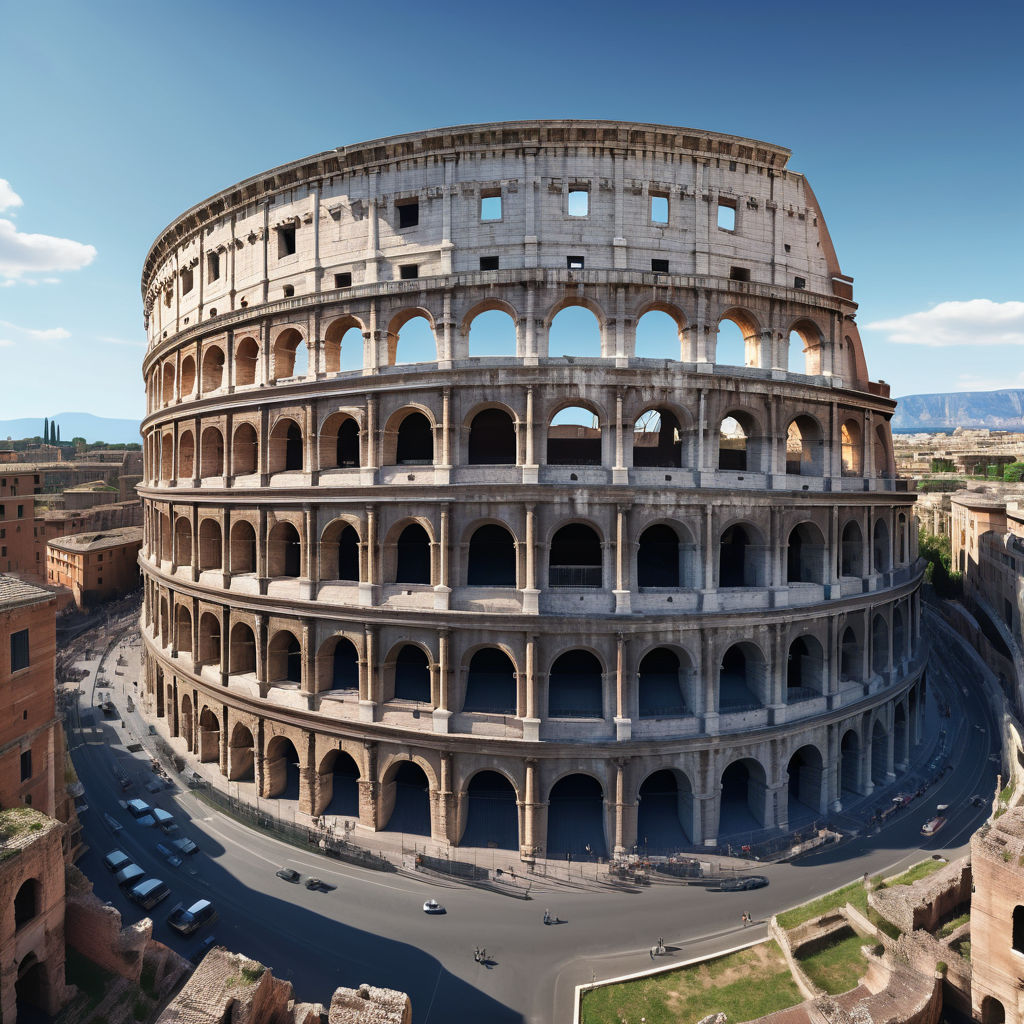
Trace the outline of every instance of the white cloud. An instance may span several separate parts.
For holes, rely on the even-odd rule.
[[[5,327],[35,339],[42,340],[63,340],[71,337],[70,332],[61,327],[46,329],[40,329],[26,328],[4,320],[0,320],[0,327]]]
[[[10,209],[15,207],[19,207],[23,205],[23,200],[14,191],[9,182],[5,179],[0,178],[0,210]]]
[[[103,343],[121,346],[144,348],[146,347],[146,341],[130,340],[107,336],[100,336],[96,339]]]
[[[12,221],[0,218],[0,277],[17,280],[28,274],[80,269],[90,264],[98,252],[93,246],[54,236],[19,232]]]
[[[986,299],[974,299],[966,301],[952,301],[941,303],[929,310],[866,324],[866,329],[888,332],[890,342],[900,344],[914,344],[932,347],[1009,345],[1024,345],[1024,302],[1015,301],[997,302]]]
[[[13,340],[0,338],[0,347],[10,347],[14,345]]]

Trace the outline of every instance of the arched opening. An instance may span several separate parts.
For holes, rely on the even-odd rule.
[[[300,333],[295,328],[289,328],[281,332],[274,343],[272,351],[273,361],[273,380],[280,381],[295,377],[305,377],[308,369],[308,354],[305,342]]]
[[[718,466],[720,470],[734,472],[759,472],[761,468],[761,440],[757,435],[757,426],[753,418],[744,413],[730,413],[720,421]]]
[[[722,365],[737,366],[756,366],[758,362],[757,329],[752,323],[744,323],[732,316],[726,316],[719,320],[715,352],[715,363]]]
[[[296,421],[287,417],[283,417],[275,423],[270,435],[268,468],[270,473],[297,471],[302,471],[304,466],[303,441],[302,429]]]
[[[497,648],[481,648],[472,656],[468,669],[463,710],[467,712],[480,712],[493,714],[512,715],[516,714],[516,673],[514,664],[505,652]]]
[[[399,536],[396,546],[396,583],[424,584],[429,585],[431,581],[431,566],[430,539],[424,527],[416,522],[406,526]]]
[[[219,619],[213,612],[204,612],[200,615],[199,628],[199,655],[197,660],[200,665],[210,665],[219,666],[221,659],[221,628]]]
[[[468,462],[473,465],[515,465],[517,446],[515,426],[511,417],[504,409],[492,408],[483,410],[476,415],[470,423],[468,445]]]
[[[411,412],[403,419],[398,427],[396,443],[396,465],[432,465],[434,461],[434,450],[433,429],[428,418],[422,412]]]
[[[846,793],[851,798],[861,794],[862,789],[861,774],[861,754],[859,738],[854,730],[848,730],[843,736],[841,743],[839,768],[840,772],[839,787],[840,793]]]
[[[467,574],[467,584],[471,586],[516,587],[516,557],[514,540],[509,530],[495,524],[487,524],[478,528],[473,534],[469,543]]]
[[[549,588],[600,588],[602,584],[602,553],[600,540],[593,528],[581,523],[572,523],[560,528],[552,538],[549,555]]]
[[[179,653],[192,653],[192,616],[188,609],[182,605],[178,605],[175,609],[175,646]]]
[[[639,588],[676,588],[680,587],[680,547],[678,535],[671,527],[665,524],[656,524],[649,527],[640,535],[637,553],[637,584]]]
[[[357,582],[360,578],[359,536],[354,527],[342,520],[334,520],[324,531],[320,545],[320,579],[325,580],[335,580],[351,582]]]
[[[381,788],[381,817],[385,822],[381,830],[423,835],[430,835],[430,817],[429,784],[426,774],[418,764],[410,761],[401,761],[391,766],[385,775]]]
[[[206,707],[202,710],[199,721],[199,739],[198,752],[199,760],[205,763],[219,761],[220,726],[216,716],[210,708]]]
[[[257,342],[252,337],[245,337],[238,342],[235,349],[234,372],[236,386],[248,386],[257,383],[260,350]]]
[[[882,519],[876,519],[873,528],[872,561],[873,571],[877,573],[888,572],[891,568],[891,562],[889,532],[886,522]]]
[[[787,677],[786,704],[794,704],[820,696],[824,693],[824,654],[822,646],[814,636],[804,635],[793,640],[789,648],[787,662]]]
[[[234,574],[251,574],[256,572],[256,538],[255,531],[252,525],[243,519],[232,523],[230,535],[230,571]]]
[[[358,652],[352,641],[346,637],[340,636],[327,641],[322,647],[317,659],[318,692],[333,691],[359,691],[359,675]]]
[[[468,339],[468,353],[470,357],[484,357],[489,356],[516,355],[517,350],[516,327],[512,316],[503,310],[491,309],[478,314],[471,322]]]
[[[794,527],[789,535],[787,553],[787,582],[824,584],[826,580],[825,553],[825,542],[820,530],[813,523],[801,523]]]
[[[426,317],[419,315],[409,319],[399,329],[395,348],[394,365],[437,361],[436,341],[432,327]]]
[[[174,365],[168,362],[163,364],[162,379],[162,396],[163,404],[166,405],[173,403],[174,398],[175,372]]]
[[[327,328],[324,338],[324,368],[326,373],[336,373],[344,371],[362,369],[364,354],[364,335],[358,323],[353,317],[343,317],[333,321]]]
[[[204,518],[199,524],[199,567],[201,571],[212,569],[221,569],[223,564],[222,547],[222,533],[219,523],[211,518]]]
[[[890,445],[886,425],[880,424],[875,427],[873,459],[875,473],[876,477],[889,477],[893,475],[889,454]]]
[[[548,336],[548,354],[552,357],[565,356],[569,357],[598,358],[602,355],[601,334],[600,324],[594,313],[582,306],[571,305],[558,312],[550,324]]]
[[[269,743],[264,764],[264,795],[268,798],[297,800],[299,796],[300,774],[300,762],[298,752],[290,739],[277,735]]]
[[[726,529],[722,534],[719,547],[719,573],[718,584],[720,588],[758,587],[763,585],[762,547],[757,542],[757,538],[747,526],[735,524]]]
[[[788,782],[789,827],[793,828],[811,820],[821,812],[822,804],[823,760],[820,751],[812,745],[805,745],[797,750],[790,759],[787,766]]]
[[[496,771],[486,770],[475,774],[467,786],[466,809],[466,824],[459,844],[468,847],[486,847],[516,851],[519,847],[518,810],[515,790],[507,778]]]
[[[1003,1003],[993,996],[986,996],[982,999],[981,1008],[981,1024],[1005,1024],[1005,1009]],[[1024,909],[1018,906],[1014,913],[1014,922],[1016,926],[1017,912]],[[1024,945],[1020,946],[1014,944],[1014,948],[1020,952],[1024,952]]]
[[[180,735],[185,740],[186,749],[190,752],[194,752],[193,739],[193,707],[191,698],[186,694],[181,700],[179,719]]]
[[[357,468],[361,465],[360,452],[360,428],[356,420],[344,413],[336,413],[327,418],[321,429],[319,445],[319,459],[320,469],[343,468]]]
[[[237,475],[255,474],[258,470],[258,438],[255,428],[250,424],[242,424],[235,430],[232,443],[232,474]]]
[[[766,776],[763,768],[757,760],[749,758],[734,761],[725,769],[721,777],[719,837],[742,834],[760,829],[765,825],[765,806]]]
[[[884,675],[889,667],[889,632],[887,623],[881,614],[876,614],[872,621],[871,644],[871,660],[872,672],[879,675]]]
[[[225,362],[225,356],[223,350],[216,346],[211,346],[206,351],[203,357],[202,368],[202,390],[204,394],[211,392],[222,387]]]
[[[644,854],[669,855],[691,844],[691,834],[693,818],[693,792],[689,779],[684,773],[664,768],[649,775],[640,786],[637,813],[637,845],[642,848]]]
[[[1020,953],[1024,953],[1024,906],[1018,904],[1014,909],[1012,923],[1012,946],[1014,950]]]
[[[753,710],[761,707],[766,703],[768,683],[765,659],[758,647],[749,643],[740,643],[730,647],[723,656],[719,672],[719,712],[730,713]]]
[[[175,540],[175,560],[177,564],[192,565],[192,531],[191,524],[186,517],[181,516],[176,519],[174,528]]]
[[[30,878],[21,885],[14,898],[14,916],[16,929],[20,928],[38,916],[40,909],[40,895],[41,887],[39,881],[34,878]]]
[[[167,480],[172,479],[174,475],[173,454],[173,444],[171,435],[168,433],[164,433],[161,439],[160,480]]]
[[[669,410],[656,408],[645,411],[634,423],[632,456],[634,468],[652,467],[676,468],[682,466],[682,433],[678,418]]]
[[[270,531],[268,543],[267,575],[272,578],[288,577],[297,579],[301,574],[301,541],[297,530],[290,522],[279,522]]]
[[[607,858],[604,795],[601,784],[593,777],[577,773],[562,778],[551,789],[548,800],[547,857],[552,859],[570,856],[577,859]]]
[[[809,416],[801,415],[793,419],[787,428],[786,451],[786,473],[792,475],[817,476],[824,475],[823,458],[824,450],[822,432],[816,421]]]
[[[814,321],[807,319],[794,324],[789,334],[789,345],[787,367],[791,372],[815,375],[822,373],[824,368],[822,361],[823,338],[821,329]],[[842,366],[837,364],[836,372],[842,376]],[[836,362],[841,365],[841,357]]]
[[[842,634],[840,657],[840,681],[858,681],[861,675],[862,655],[862,648],[852,627],[847,627]]]
[[[860,425],[855,420],[848,420],[841,426],[841,448],[842,476],[862,476],[862,456],[861,433]]]
[[[804,338],[796,330],[789,332],[787,359],[787,367],[790,372],[801,373],[809,373],[806,367],[807,355]]]
[[[653,358],[679,361],[682,357],[682,324],[666,312],[659,310],[650,310],[637,321],[636,331],[635,354],[637,358]]]
[[[600,466],[602,461],[602,433],[597,414],[590,410],[576,405],[561,409],[552,419],[548,427],[546,460],[548,465],[586,466]]]
[[[430,667],[427,655],[421,648],[411,644],[406,644],[399,651],[394,664],[394,699],[429,704],[431,700],[431,686]]]
[[[195,443],[193,433],[187,430],[179,434],[178,447],[178,479],[191,479],[194,475],[195,463],[194,459],[195,453]]]
[[[840,567],[840,575],[844,577],[860,577],[863,570],[863,546],[862,533],[859,525],[856,521],[852,520],[845,524],[841,536]]]
[[[572,650],[564,653],[557,658],[550,669],[548,684],[548,718],[603,718],[603,685],[601,664],[592,653],[581,650]]]
[[[230,781],[254,781],[254,739],[251,731],[241,723],[236,723],[233,727],[229,744],[228,757],[228,776]]]
[[[222,476],[224,471],[224,442],[222,432],[217,427],[208,427],[203,430],[201,437],[201,477],[206,478]]]
[[[908,561],[908,522],[907,517],[904,513],[900,513],[897,518],[898,550],[898,561],[900,565],[905,565]]]
[[[344,751],[329,751],[321,763],[319,770],[322,806],[321,814],[338,816],[359,817],[359,787],[360,771],[353,757]]]
[[[39,1024],[53,1019],[49,1012],[52,999],[45,965],[39,961],[34,953],[28,953],[18,965],[15,986],[15,1005],[17,1020],[25,1024]]]
[[[302,652],[300,643],[293,633],[287,630],[280,630],[272,638],[268,647],[268,682],[275,685],[286,684],[302,685]]]
[[[900,703],[895,707],[893,731],[895,758],[905,761],[905,754],[909,748],[907,742],[907,716],[904,704]]]
[[[232,676],[256,671],[256,638],[251,628],[245,623],[236,623],[231,628],[231,644],[227,654],[227,670]]]
[[[638,709],[640,718],[658,718],[681,717],[692,713],[687,687],[690,666],[683,667],[677,654],[669,648],[660,647],[648,652],[641,660],[638,673]]]
[[[193,356],[186,356],[181,360],[180,379],[180,393],[182,398],[191,396],[195,390],[196,379],[195,362]]]
[[[888,733],[880,721],[875,720],[872,730],[872,736],[871,771],[872,781],[876,786],[885,784],[889,778]]]

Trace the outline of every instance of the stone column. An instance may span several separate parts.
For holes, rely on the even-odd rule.
[[[378,795],[379,789],[378,776],[378,752],[376,742],[366,742],[364,749],[364,758],[365,762],[362,773],[358,781],[359,820],[361,824],[375,830],[378,826]]]
[[[536,671],[536,650],[537,638],[533,636],[528,636],[526,644],[526,715],[523,721],[523,740],[535,742],[539,740],[539,733],[540,719],[538,713],[539,698]]]
[[[524,614],[531,614],[535,615],[539,613],[539,590],[536,585],[536,517],[535,506],[526,506],[525,513],[525,585],[522,592],[522,606]]]
[[[623,407],[621,391],[617,389],[616,393],[615,432],[615,461],[612,474],[612,484],[629,484],[629,473],[624,461],[624,438]]]
[[[451,426],[450,417],[450,408],[451,390],[447,387],[442,390],[441,456],[441,464],[435,466],[434,484],[448,484],[452,467],[450,447]]]
[[[626,673],[626,647],[627,641],[620,632],[617,636],[616,655],[616,677],[615,724],[617,741],[628,741],[631,737],[631,707],[633,702],[632,695],[627,686]]]
[[[452,820],[451,810],[452,794],[452,754],[447,751],[443,751],[440,756],[440,788],[436,796],[436,812],[435,819],[432,823],[432,839],[447,843],[457,842],[457,837],[450,835]]]
[[[302,736],[302,749],[300,753],[299,778],[299,794],[298,803],[300,812],[312,815],[319,813],[319,781],[315,763],[315,734],[311,731],[304,730]]]
[[[440,513],[440,535],[438,547],[438,582],[434,588],[434,610],[446,610],[449,606],[449,600],[451,591],[450,582],[449,548],[450,540],[450,510],[448,506],[442,506]]]
[[[381,701],[381,683],[375,661],[375,651],[377,627],[366,625],[364,629],[364,656],[360,664],[359,718],[360,722],[373,722],[376,718],[376,711]]]
[[[363,606],[373,606],[376,602],[376,595],[378,584],[378,563],[376,547],[376,518],[374,506],[368,504],[365,508],[365,538],[363,543],[365,568],[365,573],[358,586],[359,594],[359,604]]]
[[[636,807],[626,803],[626,769],[630,759],[618,758],[615,762],[615,800],[613,856],[622,857],[636,843]]]
[[[450,678],[449,655],[450,633],[448,629],[441,629],[438,636],[438,683],[436,705],[432,714],[434,733],[448,733],[450,720],[452,713],[450,706]]]
[[[700,641],[702,678],[697,684],[703,692],[703,730],[708,735],[717,735],[719,718],[718,693],[719,662],[714,653],[713,633],[702,629]]]
[[[525,762],[525,790],[522,808],[522,840],[520,846],[520,856],[522,861],[532,863],[535,859],[537,852],[538,823],[537,819],[540,809],[536,801],[537,769],[537,760],[533,758],[527,758]]]
[[[628,517],[628,507],[620,504],[617,508],[616,529],[616,586],[614,592],[616,614],[629,614],[631,610],[631,597],[629,563]]]
[[[539,478],[539,467],[535,456],[534,389],[531,385],[526,388],[525,441],[525,463],[522,468],[522,483],[537,483]]]

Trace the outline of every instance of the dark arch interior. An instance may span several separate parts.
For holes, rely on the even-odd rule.
[[[301,542],[298,532],[291,523],[283,523],[274,528],[272,537],[274,546],[279,550],[278,566],[281,576],[286,577],[298,578],[301,573]]]
[[[796,828],[814,819],[820,810],[822,777],[822,759],[817,750],[809,746],[805,746],[796,751],[788,762],[789,824],[790,828]]]
[[[860,576],[862,569],[862,546],[861,533],[858,523],[850,521],[843,529],[841,543],[840,575],[848,577]]]
[[[336,445],[336,465],[341,468],[353,468],[360,466],[359,437],[359,425],[354,419],[345,419],[338,430]]]
[[[498,648],[483,648],[473,655],[468,670],[464,711],[514,715],[516,711],[516,675],[512,660]]]
[[[721,535],[720,550],[719,586],[723,588],[751,586],[755,585],[748,571],[748,550],[750,540],[746,530],[741,525],[732,525]]]
[[[294,421],[290,421],[287,428],[286,439],[285,463],[284,470],[289,471],[301,471],[303,467],[303,441],[301,429]]]
[[[355,529],[350,525],[346,525],[340,532],[338,540],[338,579],[348,581],[358,581],[360,576],[359,569],[359,538]]]
[[[331,688],[338,690],[358,690],[359,682],[358,656],[354,644],[346,638],[342,637],[336,642],[332,656]]]
[[[557,658],[550,671],[548,686],[548,716],[559,718],[603,718],[602,673],[600,664],[595,656],[589,652],[576,650],[564,653]]]
[[[804,582],[815,583],[823,583],[821,567],[823,544],[816,530],[806,524],[801,524],[793,528],[789,536],[787,555],[787,582],[792,583]]]
[[[647,653],[640,662],[638,677],[639,717],[679,717],[688,713],[681,675],[680,660],[674,652],[666,648],[658,648]]]
[[[519,848],[518,815],[515,792],[510,782],[502,774],[492,771],[481,771],[473,777],[467,789],[467,819],[461,842],[461,846],[482,847],[515,850]]]
[[[430,584],[430,541],[426,530],[417,522],[405,527],[399,537],[397,544],[396,583]]]
[[[430,835],[430,809],[428,780],[422,768],[410,761],[403,761],[398,766],[393,776],[394,796],[393,810],[383,830],[402,832],[421,835]]]
[[[18,966],[15,988],[17,1019],[20,1024],[47,1024],[54,1019],[45,1011],[48,1002],[49,988],[45,965],[36,958],[35,954],[29,953]]]
[[[558,781],[550,792],[548,807],[547,854],[549,858],[563,858],[570,855],[577,860],[592,857],[607,857],[605,829],[604,795],[601,785],[592,777],[576,773]]]
[[[602,554],[600,540],[593,528],[581,523],[572,523],[560,528],[552,538],[549,559],[549,587],[600,588],[602,572]]]
[[[668,855],[690,845],[689,829],[692,821],[692,791],[687,779],[669,770],[661,770],[650,775],[640,787],[637,817],[637,842],[645,854]]]
[[[871,775],[873,783],[877,785],[884,784],[887,780],[888,746],[888,737],[886,731],[879,722],[875,722],[872,733]]]
[[[734,645],[727,650],[722,660],[719,678],[719,710],[724,713],[755,709],[761,706],[761,700],[752,687],[750,675],[752,668],[750,657],[741,645]]]
[[[516,435],[513,420],[508,413],[500,409],[486,409],[477,414],[471,421],[468,448],[468,460],[471,465],[514,465],[516,461]]]
[[[840,792],[849,794],[851,798],[859,794],[861,788],[859,779],[860,765],[860,750],[857,735],[849,730],[842,738],[840,756]]]
[[[236,723],[232,731],[229,746],[229,778],[233,781],[254,781],[254,739],[250,730],[240,723]]]
[[[355,761],[350,755],[343,751],[338,751],[331,768],[331,798],[322,813],[325,814],[357,817],[359,812],[358,784],[360,773]]]
[[[790,645],[787,662],[787,703],[793,703],[812,698],[821,694],[823,662],[820,646],[804,637],[798,637]]]
[[[292,742],[287,739],[279,738],[273,747],[273,754],[269,758],[265,769],[268,773],[268,796],[283,799],[297,800],[299,796],[299,756]]]
[[[469,545],[467,575],[467,584],[471,586],[483,586],[514,587],[516,582],[516,558],[514,541],[508,530],[495,524],[487,524],[477,529],[472,535]]]
[[[680,584],[679,559],[679,541],[674,529],[664,524],[657,524],[647,528],[640,536],[637,557],[637,585],[641,588],[678,588]]]
[[[747,762],[741,760],[733,762],[724,771],[722,777],[721,804],[719,828],[719,836],[738,836],[762,828],[762,806],[764,785],[758,781]]]
[[[35,879],[28,879],[21,885],[14,898],[14,915],[16,928],[20,927],[36,917],[39,912],[39,882]]]
[[[429,703],[431,698],[430,671],[427,656],[419,647],[407,644],[401,648],[395,662],[394,691],[394,698],[418,702]]]
[[[429,465],[433,463],[433,432],[429,421],[425,415],[419,412],[413,412],[404,418],[398,428],[396,454],[396,463],[400,465]]]
[[[634,429],[633,440],[633,465],[638,468],[649,467],[679,467],[682,463],[682,449],[681,432],[678,419],[674,414],[666,410],[650,410],[657,413],[659,421],[657,430],[644,430]]]

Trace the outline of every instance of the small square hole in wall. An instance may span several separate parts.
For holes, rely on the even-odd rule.
[[[486,194],[481,196],[480,203],[480,219],[483,221],[494,221],[502,219],[502,198],[500,194]]]
[[[419,268],[418,264],[399,265],[400,279],[407,280],[417,279],[419,276]]]
[[[283,227],[277,229],[278,247],[278,260],[296,253],[296,227]]]
[[[566,256],[567,264],[567,269],[574,270],[580,270],[584,269],[585,260],[583,256]]]
[[[343,273],[338,273],[334,275],[334,287],[337,289],[350,287],[352,284],[352,276],[351,272],[345,272]]]
[[[651,259],[651,268],[652,272],[665,274],[669,273],[669,261],[666,259]]]
[[[657,224],[667,224],[669,217],[669,202],[667,196],[657,195],[650,195],[651,221]]]
[[[789,253],[791,250],[791,245],[787,243],[785,245],[784,243],[784,248],[785,252]]]
[[[584,217],[588,216],[589,210],[589,191],[581,189],[574,189],[569,191],[568,196],[568,215],[572,217]]]
[[[207,258],[208,276],[208,281],[212,282],[218,280],[220,276],[220,257],[218,253],[213,252],[208,254]]]
[[[717,210],[717,222],[719,229],[730,231],[735,231],[736,215],[735,207],[719,203]]]
[[[398,225],[399,229],[410,228],[418,225],[419,219],[419,205],[418,200],[413,200],[400,203],[397,207],[398,215]]]
[[[746,282],[750,282],[750,271],[748,268],[731,266],[729,276],[731,280]]]
[[[499,269],[499,256],[480,256],[480,271],[491,271]]]
[[[283,285],[283,293],[284,297],[293,297],[295,293],[294,285]]]
[[[794,289],[802,289],[806,288],[806,281],[804,277],[795,276],[794,279]]]

